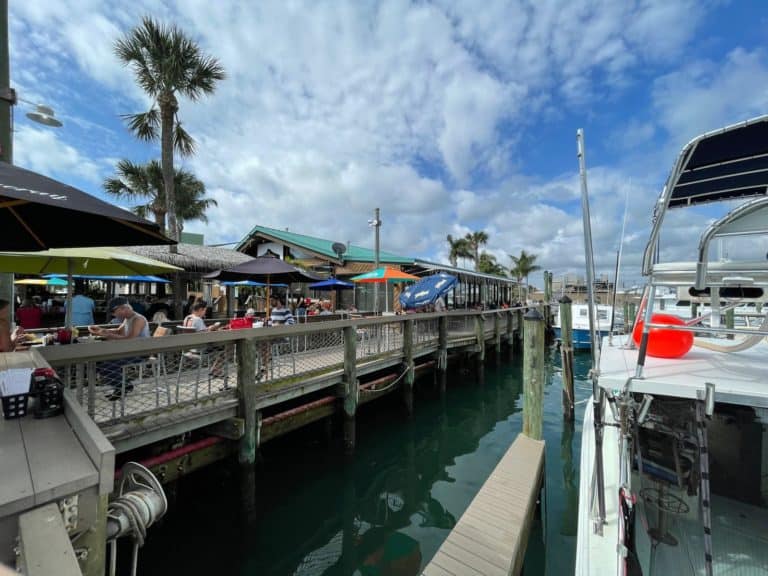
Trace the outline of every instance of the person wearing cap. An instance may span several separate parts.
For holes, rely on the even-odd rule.
[[[247,318],[254,318],[256,314],[256,310],[253,308],[248,308],[245,313],[244,317]]]
[[[107,340],[122,340],[149,337],[150,333],[148,320],[142,315],[135,312],[127,299],[122,297],[116,297],[109,304],[110,312],[121,322],[117,328],[105,328],[98,326],[88,326],[89,333]],[[128,357],[99,363],[98,370],[102,378],[102,383],[112,387],[113,391],[107,395],[107,399],[113,401],[119,399],[122,394],[122,367],[127,364],[133,364],[141,361],[141,357]],[[134,385],[128,384],[125,388],[126,392],[132,391]]]

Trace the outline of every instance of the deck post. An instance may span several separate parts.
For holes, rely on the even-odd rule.
[[[494,344],[497,364],[500,360],[501,346],[501,320],[500,313],[496,312],[494,315]]]
[[[562,398],[563,410],[563,414],[566,421],[573,421],[574,417],[574,376],[573,372],[574,356],[572,332],[572,301],[566,294],[559,300],[560,306],[561,330],[561,360],[563,384]]]
[[[402,388],[403,392],[403,398],[409,415],[413,415],[413,387],[415,379],[414,370],[415,366],[414,361],[414,320],[408,317],[403,324],[403,342],[404,366],[406,371]]]
[[[237,383],[240,401],[240,411],[244,421],[244,434],[240,441],[239,454],[239,463],[244,464],[252,464],[256,461],[257,438],[257,424],[256,401],[257,388],[256,375],[256,363],[257,347],[254,339],[248,338],[237,342],[236,351],[238,368],[237,375]]]
[[[474,316],[474,325],[478,351],[477,361],[485,362],[485,346],[484,323],[484,318],[482,314],[478,314]]]
[[[543,317],[537,309],[533,308],[526,313],[524,320],[524,344],[523,379],[524,393],[523,416],[523,434],[535,440],[541,440],[543,436],[543,393],[545,373],[544,365],[545,355],[544,329],[545,325]]]
[[[357,336],[356,329],[356,325],[348,326],[343,329],[344,341],[344,373],[343,382],[344,392],[343,401],[344,423],[344,445],[346,453],[350,453],[354,451],[356,440],[355,421],[359,390],[356,369],[356,340]]]
[[[444,314],[439,318],[438,325],[439,330],[438,335],[438,347],[437,368],[440,390],[441,394],[446,391],[448,346],[448,316]]]
[[[524,308],[520,308],[515,311],[516,320],[517,338],[517,344],[521,345],[523,340],[524,322],[523,323],[524,312]]]

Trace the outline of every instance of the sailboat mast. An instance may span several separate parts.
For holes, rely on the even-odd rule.
[[[591,223],[589,207],[583,129],[577,129],[577,153],[579,162],[580,182],[586,264],[588,307],[590,328],[592,371],[591,369],[593,413],[595,432],[595,486],[598,504],[598,512],[594,528],[596,532],[601,534],[606,515],[602,445],[603,428],[602,419],[602,391],[598,384],[597,376],[599,368],[599,341],[596,330],[594,283],[594,262],[592,244]]]

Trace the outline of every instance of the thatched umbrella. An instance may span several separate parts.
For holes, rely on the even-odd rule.
[[[193,244],[181,243],[177,245],[177,252],[173,253],[162,247],[148,245],[127,247],[126,249],[136,254],[154,259],[183,268],[187,274],[181,274],[185,279],[198,278],[202,275],[216,270],[230,268],[253,259],[252,257],[229,248],[206,246]],[[176,298],[176,314],[180,316],[183,303],[183,297],[180,293]],[[184,287],[178,287],[180,292]]]

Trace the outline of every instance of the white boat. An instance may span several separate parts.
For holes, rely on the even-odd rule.
[[[768,238],[768,116],[702,135],[684,146],[656,206],[651,235],[644,254],[643,273],[648,279],[643,301],[653,303],[659,286],[688,286],[712,294],[710,326],[664,326],[653,323],[653,305],[644,311],[644,335],[638,347],[626,336],[605,340],[593,358],[593,394],[585,416],[582,440],[576,575],[768,575],[768,342],[768,322],[764,313],[759,326],[723,328],[718,309],[739,306],[742,298],[761,298],[768,285],[768,259],[709,262],[710,241],[744,236]],[[695,262],[658,262],[660,232],[669,209],[687,209],[706,202],[722,208],[731,210],[702,230]],[[648,354],[668,351],[695,332],[695,345],[681,357],[665,358]]]
[[[591,333],[589,318],[589,304],[579,304],[573,303],[571,307],[573,348],[582,350],[591,348]],[[623,331],[624,325],[623,314],[617,309],[614,315],[612,305],[595,305],[596,317],[600,337],[607,336],[611,328],[611,322],[613,322],[614,333]],[[553,326],[556,340],[561,340],[561,319],[560,314],[563,307],[558,307]]]

